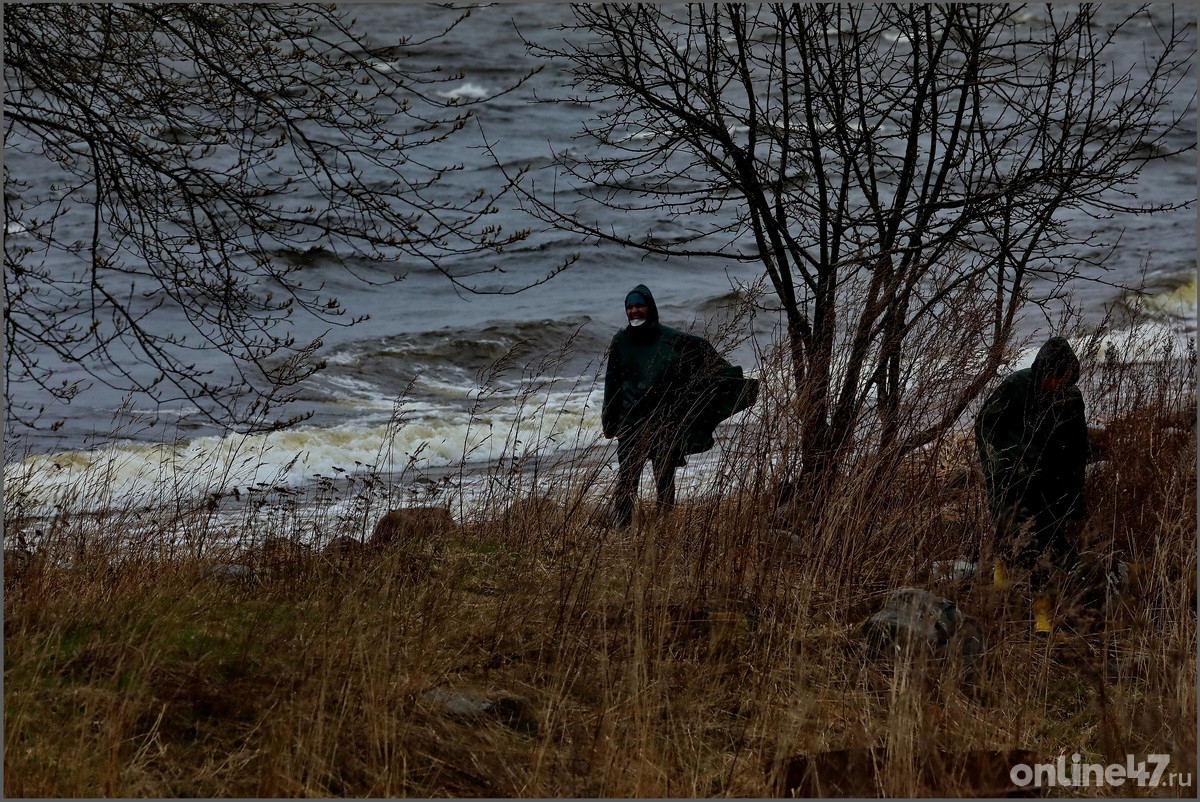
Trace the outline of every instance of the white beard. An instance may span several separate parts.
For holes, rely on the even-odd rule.
[[[644,319],[637,319],[633,320],[630,320],[629,323],[630,326],[637,327],[642,325],[647,321]]]

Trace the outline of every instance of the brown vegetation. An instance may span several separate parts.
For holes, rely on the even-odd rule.
[[[1110,459],[1093,467],[1086,534],[1099,566],[1094,583],[1061,600],[1054,639],[1034,639],[1021,587],[1001,594],[984,571],[976,580],[936,582],[928,573],[932,561],[970,556],[991,529],[968,449],[932,450],[841,477],[834,502],[811,516],[800,500],[783,509],[753,486],[766,444],[785,450],[788,433],[746,423],[722,447],[740,484],[715,485],[657,521],[643,507],[635,528],[612,532],[589,524],[605,484],[566,470],[437,535],[440,548],[365,549],[354,562],[325,559],[318,549],[291,549],[289,532],[273,532],[272,567],[238,576],[212,573],[194,550],[115,551],[83,515],[60,521],[40,569],[5,578],[5,792],[6,796],[436,796],[617,797],[767,796],[785,791],[782,774],[807,761],[887,755],[866,777],[871,792],[905,795],[969,791],[967,779],[931,778],[929,767],[1023,750],[1041,761],[1079,752],[1088,762],[1125,762],[1125,755],[1170,754],[1172,772],[1195,773],[1196,442],[1193,428],[1159,425],[1194,405],[1194,366],[1185,365],[1161,383],[1153,367],[1114,375],[1097,366],[1088,392],[1126,399],[1140,385],[1138,413],[1108,428]],[[879,655],[864,647],[860,626],[890,590],[906,585],[931,589],[954,600],[985,631],[987,648],[977,682],[962,684],[934,658]],[[1121,560],[1139,567],[1119,603],[1105,576]],[[377,507],[345,533],[360,538],[381,515]],[[1092,420],[1099,427],[1121,408],[1096,403]],[[1195,786],[1156,791],[1190,797]],[[1071,790],[1109,796],[1114,788]]]

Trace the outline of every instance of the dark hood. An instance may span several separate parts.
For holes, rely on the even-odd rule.
[[[659,315],[655,300],[650,290],[644,284],[639,284],[630,290],[626,297],[631,293],[636,292],[640,293],[647,299],[648,311],[647,325],[650,325],[659,323]]]
[[[1052,337],[1041,347],[1032,364],[1032,373],[1034,378],[1039,381],[1048,376],[1066,377],[1068,384],[1074,384],[1080,376],[1080,363],[1067,340],[1062,337]]]

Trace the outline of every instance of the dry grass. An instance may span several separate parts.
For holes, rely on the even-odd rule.
[[[1093,762],[1124,762],[1125,754],[1170,753],[1173,771],[1195,773],[1196,731],[1196,455],[1193,365],[1113,373],[1097,367],[1090,391],[1115,400],[1092,408],[1093,420],[1136,408],[1107,429],[1112,458],[1090,476],[1089,545],[1109,563],[1122,558],[1144,566],[1136,597],[1120,606],[1106,592],[1061,608],[1064,624],[1052,642],[1032,638],[1021,592],[1003,596],[987,580],[932,584],[929,563],[971,554],[991,529],[968,449],[953,441],[903,462],[852,471],[820,516],[801,505],[779,512],[768,492],[756,492],[756,459],[782,435],[747,425],[725,449],[740,484],[697,495],[668,516],[619,533],[592,527],[594,475],[581,468],[510,489],[506,501],[440,538],[335,562],[302,550],[243,580],[205,570],[206,549],[124,549],[101,548],[123,518],[76,516],[55,520],[53,534],[71,563],[48,561],[5,576],[5,794],[9,796],[256,797],[337,796],[648,797],[771,796],[769,765],[790,754],[884,746],[892,757],[877,789],[897,796],[919,793],[915,760],[938,750],[1025,748],[1048,760],[1077,752]],[[935,662],[883,660],[864,649],[858,627],[887,591],[907,584],[947,594],[979,621],[989,638],[982,677],[970,687],[946,679]],[[350,528],[362,538],[384,510],[367,504]],[[205,509],[188,510],[188,532],[211,532]],[[468,709],[485,696],[489,709]]]

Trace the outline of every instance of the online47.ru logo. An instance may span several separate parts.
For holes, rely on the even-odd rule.
[[[1126,763],[1116,763],[1105,765],[1081,762],[1081,754],[1075,753],[1068,764],[1065,754],[1052,763],[1016,764],[1010,770],[1010,780],[1019,787],[1037,786],[1042,787],[1088,787],[1121,786],[1127,782],[1142,787],[1192,787],[1192,775],[1167,771],[1170,761],[1170,755],[1158,754],[1147,755],[1145,760],[1139,761],[1132,755],[1126,755]]]

